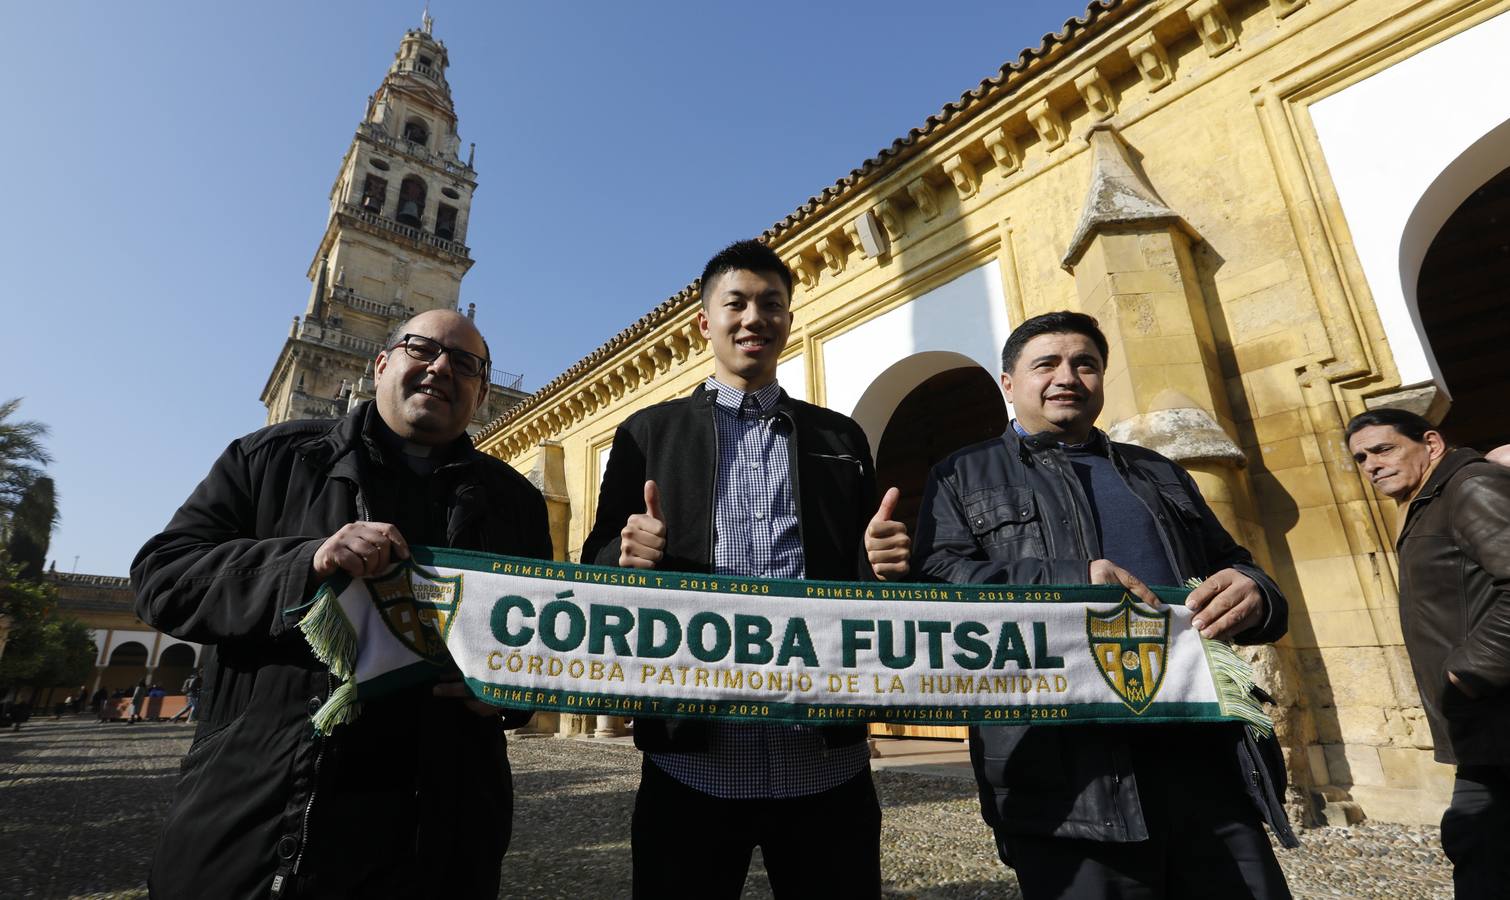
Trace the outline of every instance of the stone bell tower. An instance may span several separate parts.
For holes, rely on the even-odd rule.
[[[459,309],[461,280],[473,263],[466,240],[471,202],[477,184],[470,147],[465,162],[461,158],[456,114],[447,78],[448,50],[432,34],[433,23],[427,12],[421,28],[407,31],[381,85],[371,97],[332,187],[327,225],[307,273],[313,287],[303,315],[297,316],[261,395],[270,424],[292,419],[340,416],[354,403],[371,395],[371,364],[389,332],[405,318],[432,309]],[[494,369],[488,399],[473,424],[483,425],[523,398],[520,377]],[[475,304],[467,304],[467,315],[475,315]]]

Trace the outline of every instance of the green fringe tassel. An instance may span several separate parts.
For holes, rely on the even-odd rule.
[[[1253,694],[1254,684],[1251,666],[1223,641],[1203,639],[1207,659],[1214,677],[1219,701],[1223,714],[1243,720],[1255,739],[1269,737],[1273,732],[1273,723]]]
[[[298,625],[317,658],[328,667],[332,674],[343,681],[350,679],[354,671],[358,650],[356,631],[342,610],[335,594],[323,587]]]
[[[350,723],[360,714],[361,704],[357,699],[357,690],[354,681],[346,681],[331,694],[312,718],[312,724],[321,735],[329,736],[336,726]]]

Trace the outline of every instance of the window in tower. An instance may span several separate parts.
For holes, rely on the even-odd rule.
[[[448,240],[455,240],[457,209],[447,204],[439,204],[436,215],[435,236]]]
[[[385,159],[374,157],[369,161],[372,167],[381,171],[389,171],[390,165]]]
[[[386,197],[387,183],[384,178],[368,173],[365,179],[362,196],[361,205],[364,210],[377,214],[381,213]]]
[[[422,226],[422,219],[426,198],[426,188],[423,180],[415,176],[408,176],[401,184],[399,195],[397,221],[417,228]]]
[[[419,62],[424,66],[429,67],[433,65],[432,59],[428,56],[421,55],[419,58]]]
[[[403,135],[406,140],[422,145],[427,145],[429,130],[423,121],[418,119],[411,119],[405,124]]]
[[[452,199],[460,199],[460,195],[456,189],[449,187],[443,187],[442,192],[443,196]]]

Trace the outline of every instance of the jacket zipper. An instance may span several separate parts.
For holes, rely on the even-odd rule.
[[[720,447],[717,423],[716,396],[707,403],[708,411],[708,422],[713,438],[714,459],[710,472],[710,480],[708,493],[706,546],[708,573],[713,573],[716,569],[716,511]]]
[[[314,765],[314,770],[309,799],[306,804],[301,823],[299,849],[293,865],[293,873],[298,875],[308,843],[310,823],[310,816],[318,789],[318,781],[325,748],[325,738],[316,738],[320,742]],[[333,690],[330,675],[327,671],[327,700]]]
[[[308,843],[311,811],[318,791],[318,780],[325,749],[325,738],[321,737],[314,765],[314,770],[310,793],[301,821],[299,849],[293,865],[293,873],[298,874]],[[363,521],[370,521],[370,515],[360,485],[356,485],[356,493],[355,502],[358,520]],[[334,691],[331,674],[327,670],[326,677],[326,701]]]
[[[790,432],[788,442],[789,470],[793,511],[798,527],[799,544],[803,549],[803,570],[806,574],[806,546],[802,510],[800,499],[800,450],[795,419],[783,410],[777,412],[787,424]]]

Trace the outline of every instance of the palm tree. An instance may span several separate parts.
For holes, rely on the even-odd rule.
[[[21,404],[21,397],[0,403],[0,532],[7,532],[10,518],[26,491],[41,474],[41,467],[53,460],[42,444],[42,440],[48,433],[48,427],[40,422],[10,420]]]
[[[18,503],[11,517],[8,538],[4,545],[10,561],[20,566],[20,577],[41,580],[52,533],[58,521],[57,500],[53,479],[44,476],[36,478]]]

